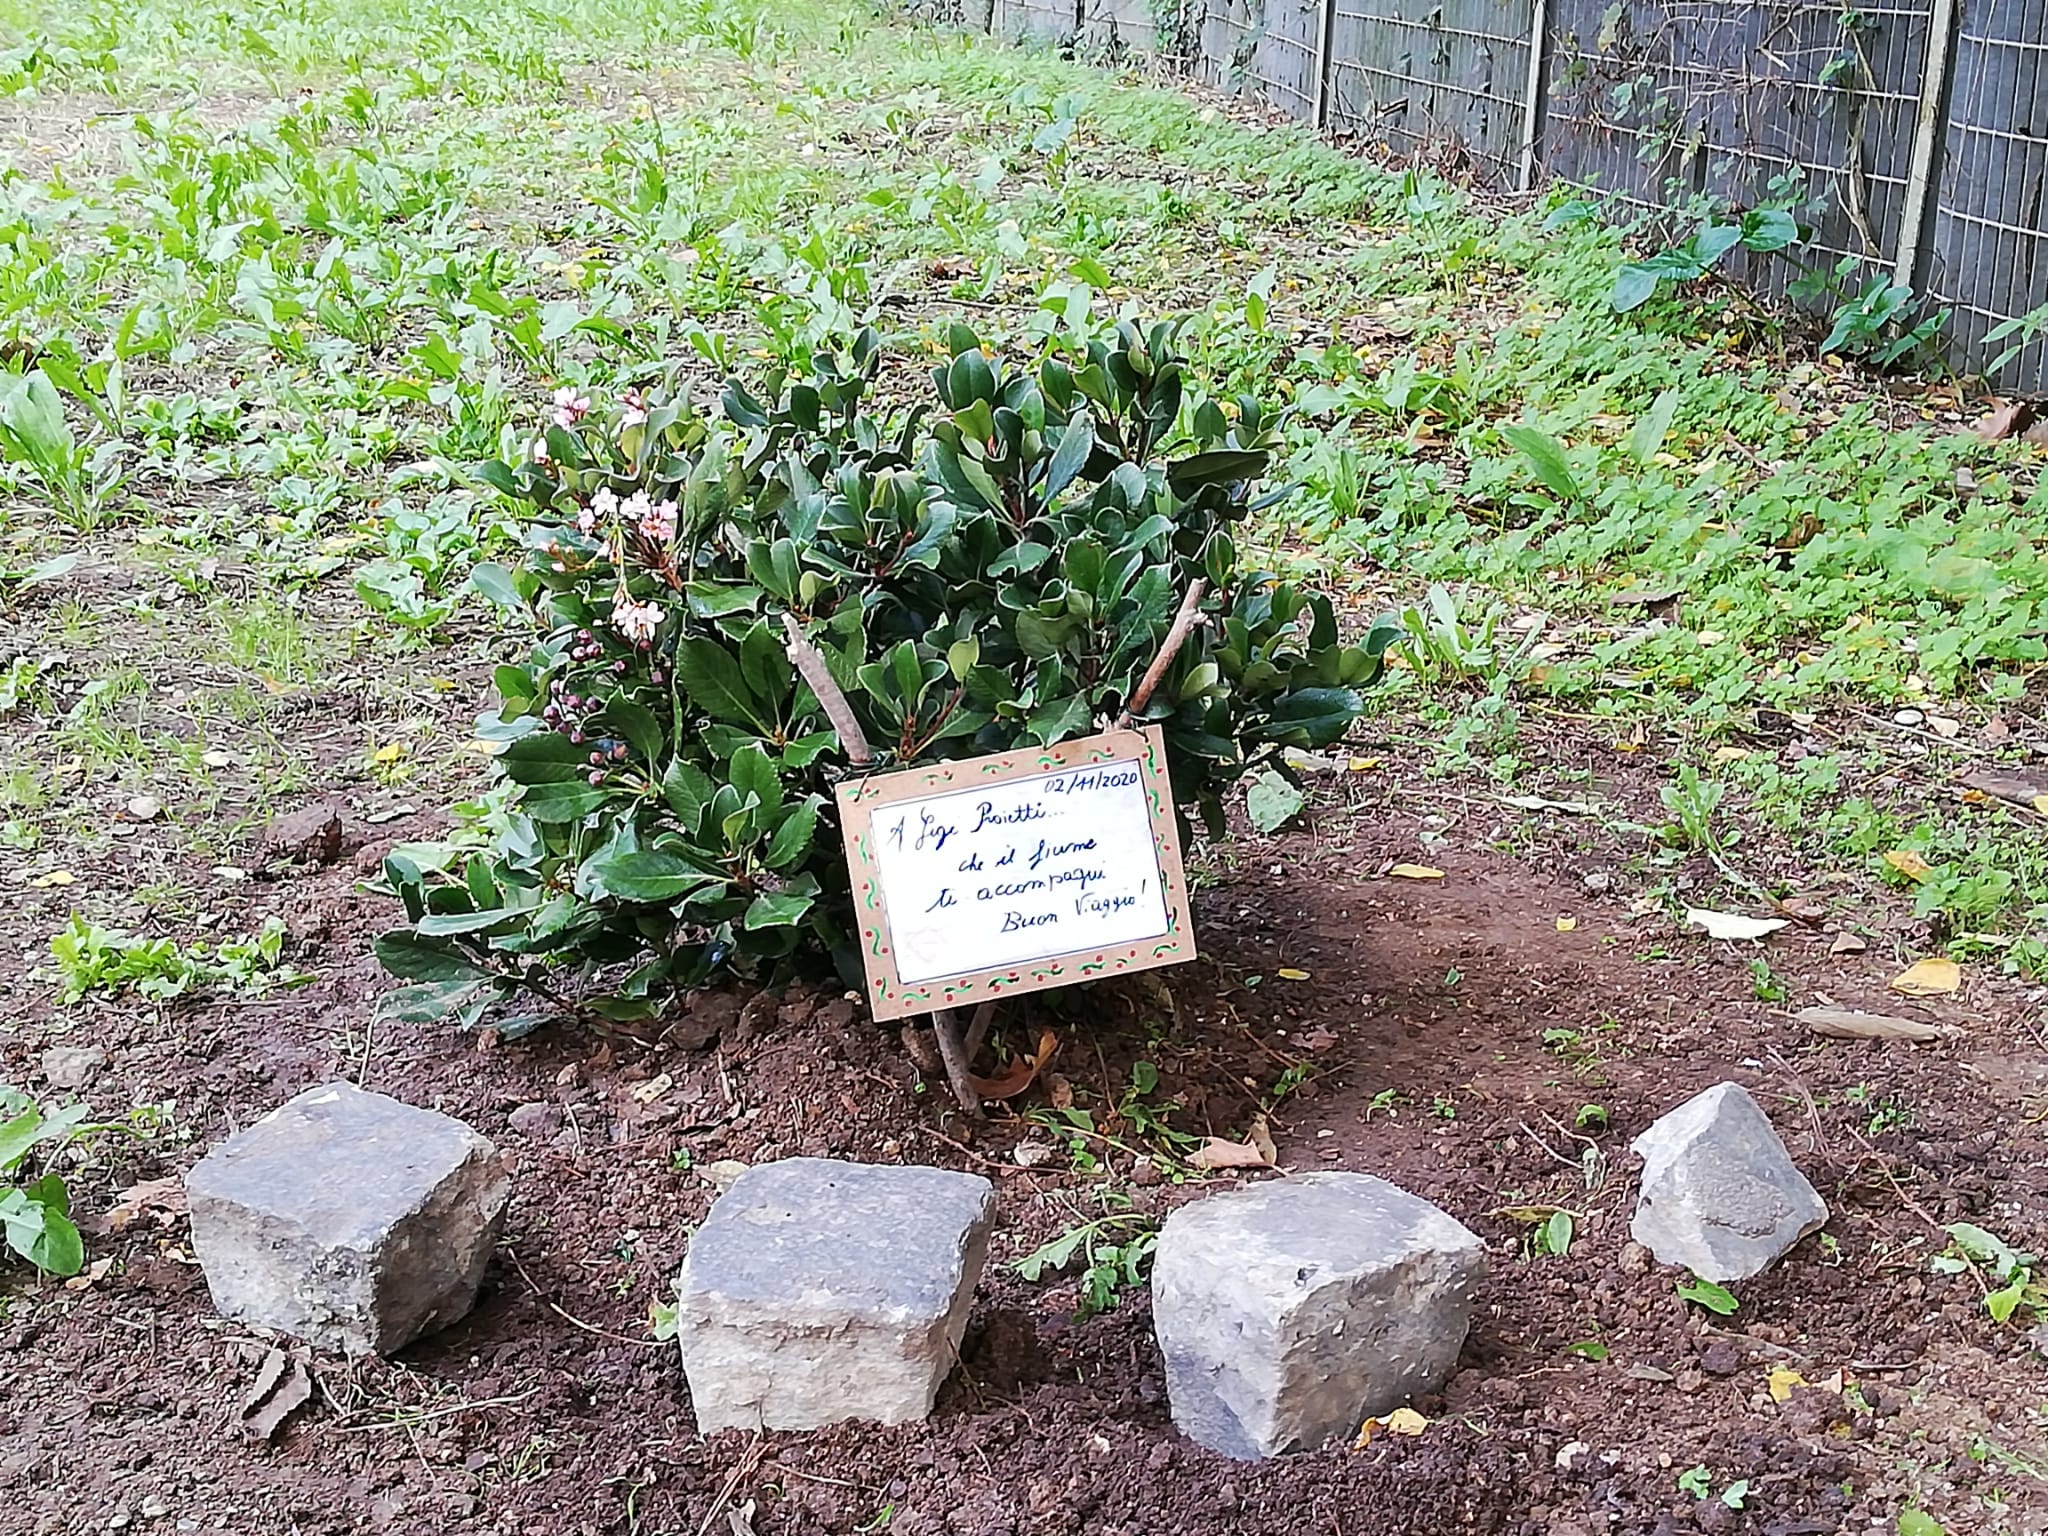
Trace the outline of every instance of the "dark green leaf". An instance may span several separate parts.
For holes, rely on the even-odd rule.
[[[808,912],[815,900],[814,896],[785,893],[764,894],[756,897],[746,910],[743,925],[749,931],[771,928],[793,926]]]
[[[583,867],[587,876],[609,894],[621,900],[648,903],[667,902],[716,882],[719,877],[694,860],[672,853],[655,850],[642,850],[591,861]]]
[[[380,963],[392,975],[411,981],[473,983],[491,978],[492,972],[447,944],[433,942],[406,928],[380,934],[374,942],[374,951]]]

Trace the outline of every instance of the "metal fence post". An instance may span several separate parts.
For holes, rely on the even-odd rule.
[[[1946,127],[1946,110],[1952,79],[1960,0],[1933,0],[1926,60],[1908,164],[1898,245],[1893,270],[1894,282],[1917,289],[1923,277],[1939,172],[1940,150]]]
[[[1533,187],[1543,116],[1543,70],[1547,39],[1547,0],[1533,0],[1527,77],[1525,89],[1522,138],[1517,175],[1517,191],[1527,192]]]
[[[1336,18],[1337,0],[1321,0],[1317,48],[1315,60],[1316,77],[1313,110],[1313,124],[1319,131],[1327,126],[1332,88],[1334,22]]]

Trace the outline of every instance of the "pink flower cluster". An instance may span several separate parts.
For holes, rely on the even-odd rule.
[[[589,415],[592,407],[590,399],[572,387],[564,387],[553,391],[554,423],[564,429],[571,429]]]
[[[630,641],[641,646],[651,641],[664,617],[661,607],[651,602],[635,602],[622,596],[614,604],[610,622]]]
[[[648,542],[665,546],[674,539],[677,529],[679,508],[675,501],[654,502],[644,492],[636,492],[619,506],[619,512]]]
[[[587,536],[593,534],[600,523],[608,524],[616,518],[620,507],[619,498],[607,487],[601,487],[593,496],[589,504],[578,510],[577,521],[578,530]]]

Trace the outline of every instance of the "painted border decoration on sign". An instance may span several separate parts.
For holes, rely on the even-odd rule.
[[[837,788],[872,1012],[887,1019],[1185,961],[1196,957],[1178,830],[1157,726],[852,780]]]

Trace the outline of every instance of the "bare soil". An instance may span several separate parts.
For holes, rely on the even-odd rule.
[[[247,917],[284,912],[313,985],[284,995],[56,1013],[34,980],[9,983],[0,1077],[28,1083],[51,1040],[104,1044],[113,1058],[86,1093],[101,1108],[170,1101],[175,1135],[103,1148],[73,1175],[97,1268],[69,1287],[11,1280],[0,1330],[0,1525],[26,1534],[136,1528],[295,1533],[957,1533],[1758,1532],[1775,1536],[1882,1528],[1915,1499],[1963,1532],[2048,1531],[2048,1374],[2041,1336],[1991,1322],[1972,1277],[1932,1274],[1941,1223],[1971,1219],[2024,1243],[2048,1230],[2048,1060],[2029,998],[1992,977],[1933,1007],[1903,1003],[1884,988],[1913,941],[1841,894],[1824,931],[1786,930],[1765,950],[1788,1003],[1758,1002],[1751,950],[1678,933],[1616,837],[1568,815],[1526,818],[1482,793],[1418,786],[1395,761],[1322,780],[1308,824],[1271,840],[1242,834],[1200,863],[1196,915],[1207,958],[1151,984],[1040,998],[1006,1033],[1057,1031],[1056,1077],[972,1127],[908,1063],[899,1040],[832,992],[793,990],[773,1009],[710,998],[653,1046],[560,1033],[523,1040],[371,1025],[382,978],[366,949],[388,906],[358,885],[382,844],[430,832],[424,817],[349,828],[361,854],[249,886]],[[1443,1205],[1487,1239],[1493,1270],[1457,1376],[1423,1409],[1429,1429],[1253,1466],[1220,1459],[1175,1434],[1143,1294],[1081,1321],[1073,1277],[1027,1285],[1008,1263],[1071,1223],[1097,1176],[1014,1161],[1016,1144],[1049,1140],[1027,1112],[1069,1092],[1114,1143],[1144,1143],[1113,1109],[1139,1059],[1160,1068],[1152,1103],[1177,1130],[1238,1136],[1267,1107],[1282,1167],[1370,1170]],[[464,1117],[500,1143],[517,1176],[507,1238],[475,1314],[389,1363],[305,1359],[317,1390],[268,1442],[248,1431],[241,1410],[269,1343],[215,1317],[173,1211],[105,1230],[118,1192],[186,1169],[209,1145],[303,1087],[338,1076]],[[707,1167],[802,1153],[980,1170],[998,1182],[1001,1227],[958,1371],[925,1425],[699,1438],[675,1351],[651,1341],[649,1321],[713,1195]],[[1723,1320],[1690,1308],[1629,1236],[1636,1132],[1695,1090],[1729,1077],[1758,1093],[1834,1213]],[[1820,997],[1962,1024],[1955,1042],[1921,1049],[1815,1040],[1786,1010]],[[1109,1150],[1110,1181],[1153,1212],[1205,1193]],[[1578,1230],[1566,1256],[1531,1256],[1528,1205],[1571,1209]],[[48,922],[28,902],[8,920],[10,949],[41,950]],[[1878,935],[1863,955],[1832,956],[1833,930],[1855,920]],[[1426,861],[1442,880],[1389,877],[1393,861]],[[1704,1466],[1711,1497],[1678,1486]]]

